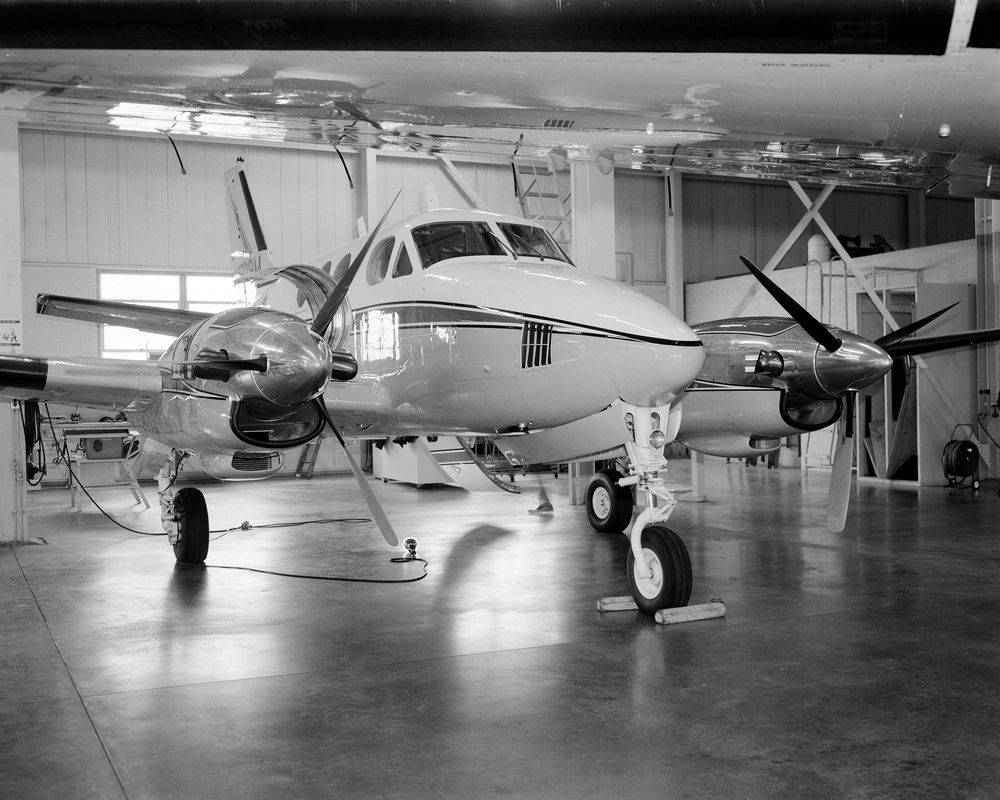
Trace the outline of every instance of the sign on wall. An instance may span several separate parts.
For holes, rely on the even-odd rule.
[[[7,355],[15,355],[20,354],[22,347],[22,325],[21,320],[7,319],[0,319],[0,354]]]

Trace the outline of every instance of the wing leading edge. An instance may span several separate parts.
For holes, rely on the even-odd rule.
[[[38,314],[125,327],[156,333],[178,336],[196,323],[210,317],[210,313],[156,307],[47,294],[39,294],[36,300],[36,310]]]

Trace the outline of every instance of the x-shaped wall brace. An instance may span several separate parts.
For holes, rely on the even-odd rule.
[[[880,313],[889,329],[893,331],[899,327],[869,281],[858,268],[836,235],[820,214],[820,209],[836,187],[833,183],[825,185],[817,199],[812,201],[797,181],[788,181],[789,185],[806,208],[806,212],[762,270],[765,274],[771,272],[784,257],[806,229],[810,222],[815,222]],[[926,362],[918,355],[913,359],[921,369],[920,373],[934,389],[951,416],[957,422],[961,422],[960,415],[948,398],[938,380],[926,367]],[[742,314],[761,286],[755,280],[731,315],[737,317]],[[969,438],[979,447],[979,443],[973,433]]]
[[[806,212],[762,270],[765,273],[770,273],[784,257],[806,229],[811,222],[815,222],[881,314],[890,330],[897,330],[899,326],[862,272],[857,267],[836,235],[820,214],[820,209],[835,189],[835,184],[826,184],[815,202],[811,200],[797,181],[787,181],[792,189],[806,208]],[[734,310],[731,316],[738,317],[742,314],[761,286],[755,281]]]

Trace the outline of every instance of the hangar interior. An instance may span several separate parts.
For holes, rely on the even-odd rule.
[[[18,797],[547,796],[670,793],[691,797],[909,796],[987,797],[996,780],[995,492],[956,491],[909,481],[858,485],[848,534],[820,533],[827,478],[824,470],[765,469],[711,457],[702,466],[708,502],[682,504],[678,517],[689,534],[698,587],[692,602],[725,601],[726,617],[670,630],[635,612],[598,613],[596,599],[621,593],[626,540],[588,530],[582,507],[570,504],[572,475],[524,474],[522,495],[384,483],[378,491],[400,529],[419,538],[428,578],[394,587],[365,581],[417,579],[417,565],[391,565],[370,521],[354,523],[364,506],[342,463],[328,447],[309,482],[282,476],[264,484],[206,485],[220,520],[208,569],[176,564],[160,540],[119,529],[82,497],[74,511],[58,464],[27,499],[33,546],[3,549],[5,794]],[[469,204],[467,190],[501,212],[520,214],[507,163],[350,152],[338,156],[317,148],[178,141],[186,176],[164,138],[24,128],[17,131],[24,341],[53,356],[92,356],[139,345],[84,322],[35,317],[34,297],[44,291],[106,299],[165,300],[184,280],[232,275],[222,175],[238,157],[245,159],[262,224],[278,264],[303,261],[354,235],[357,218],[402,190],[395,214]],[[572,252],[582,269],[616,265],[615,277],[703,319],[727,315],[747,286],[733,252],[765,261],[797,214],[795,199],[783,184],[618,172],[606,176],[573,164]],[[912,316],[928,288],[958,286],[974,325],[976,204],[970,200],[929,200],[910,193],[842,191],[828,215],[836,229],[867,243],[880,235],[897,250],[864,257],[878,291],[902,295]],[[788,254],[787,282],[823,320],[858,325],[858,306],[828,264],[807,266],[804,236]],[[130,528],[153,532],[156,518],[120,483],[92,490],[102,508]],[[582,228],[589,244],[603,235],[608,261],[578,247]],[[692,463],[673,458],[671,479],[690,483]],[[232,303],[230,296],[188,296],[189,303]],[[554,505],[552,514],[535,514],[534,494]],[[976,386],[972,371],[947,385]],[[193,468],[183,481],[207,481]]]
[[[389,4],[190,4],[80,5],[42,16],[31,2],[10,12],[0,83],[0,446],[11,471],[0,483],[0,797],[33,798],[778,798],[991,798],[1000,782],[999,694],[1000,348],[969,333],[1000,327],[1000,193],[993,175],[998,100],[996,11],[990,3],[873,3],[886,20],[844,23],[830,5],[785,27],[789,4],[721,4],[678,21],[657,5],[645,34],[635,28],[635,3],[601,4],[609,39],[592,42],[586,3],[532,11],[531,28],[493,24],[521,4],[470,3],[450,26],[455,4],[424,0]],[[434,209],[482,210],[543,224],[553,242],[480,232],[498,271],[550,281],[519,289],[526,316],[510,326],[489,299],[461,305],[460,323],[514,332],[522,373],[551,363],[553,329],[575,346],[599,339],[603,362],[543,398],[594,397],[621,340],[653,359],[654,349],[704,348],[743,318],[766,318],[761,336],[808,338],[810,372],[768,344],[712,351],[725,368],[636,403],[623,388],[570,432],[610,411],[634,440],[554,463],[523,457],[550,432],[528,420],[467,442],[461,435],[363,437],[374,398],[323,399],[328,384],[361,392],[331,333],[347,287],[400,286],[399,261],[355,274],[378,231]],[[140,389],[195,404],[210,394],[178,391],[180,378],[246,386],[273,363],[206,349],[183,363],[168,355],[200,335],[177,321],[212,318],[222,331],[242,318],[213,316],[254,303],[253,283],[233,278],[263,261],[292,269],[296,322],[326,356],[322,387],[294,408],[320,414],[268,480],[218,480],[199,458],[147,462],[136,405],[119,414],[59,399],[77,390],[111,394],[125,373],[93,364],[132,360]],[[762,389],[781,376],[823,389],[797,418],[785,388],[779,416],[803,434],[779,439],[744,435]],[[735,436],[681,439],[698,389],[739,376],[726,420],[742,438],[738,455],[719,455]],[[878,379],[829,389],[821,350],[865,360],[860,339],[882,358]],[[807,127],[859,109],[863,137],[778,134],[787,118]],[[604,327],[569,324],[571,291],[602,286]],[[162,310],[160,333],[95,322],[135,305]],[[948,119],[918,113],[939,53],[954,58],[931,94]],[[912,326],[955,347],[911,352],[894,335]],[[148,78],[182,52],[196,88]],[[625,310],[677,315],[671,339],[644,316],[625,334]],[[676,587],[654,616],[635,607],[650,584]],[[897,89],[899,122],[870,108],[883,83]],[[429,361],[410,383],[425,388],[459,364]],[[424,308],[412,323],[444,341],[457,335]],[[628,532],[672,515],[657,546]],[[616,139],[567,151],[551,134]],[[372,237],[354,260],[325,256],[358,237]],[[485,396],[453,381],[453,410]],[[962,131],[963,112],[974,104],[988,131]],[[254,207],[226,174],[243,165]],[[402,374],[406,359],[384,346],[386,373]],[[34,50],[46,30],[53,48],[89,42],[81,52]],[[146,45],[153,18],[157,47],[136,57],[122,42]],[[729,113],[749,107],[750,124],[723,129]],[[657,370],[622,360],[618,368],[638,380]],[[399,97],[429,77],[433,99]],[[291,110],[283,141],[272,126],[282,103]],[[514,76],[509,95],[490,94],[497,75]],[[230,205],[242,202],[252,231],[237,226]],[[503,369],[476,361],[477,381]],[[190,524],[209,554],[190,551]],[[464,281],[421,267],[443,285]],[[532,96],[538,74],[553,88]],[[32,391],[49,400],[28,412]]]

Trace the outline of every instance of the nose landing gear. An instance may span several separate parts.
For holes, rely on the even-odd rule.
[[[638,608],[644,612],[653,615],[659,610],[686,606],[690,599],[692,584],[691,562],[685,544],[672,529],[664,526],[646,526],[640,534],[643,563],[639,565],[631,548],[627,560],[627,573],[630,592]]]
[[[623,478],[617,470],[607,469],[596,473],[587,490],[587,514],[592,526],[598,531],[623,531],[627,526],[632,514],[631,486],[635,486],[645,499],[645,508],[636,519],[629,532],[630,547],[627,559],[627,580],[636,607],[653,616],[659,610],[686,606],[690,599],[692,588],[692,573],[690,557],[682,540],[674,531],[664,525],[678,503],[663,481],[668,467],[662,452],[665,442],[674,440],[680,421],[680,403],[671,408],[653,409],[625,406],[625,419],[632,441],[626,441],[629,475]]]

